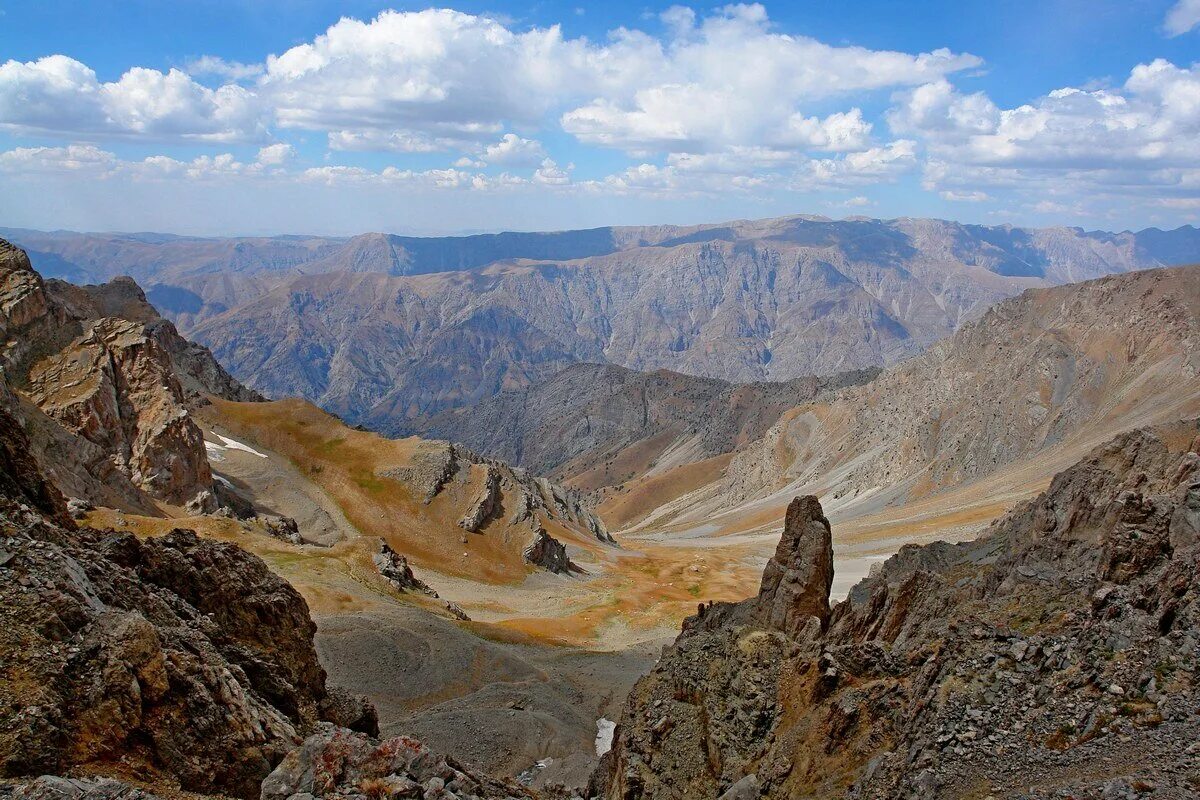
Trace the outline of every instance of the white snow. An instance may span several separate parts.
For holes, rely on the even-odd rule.
[[[615,730],[615,722],[609,720],[605,718],[601,718],[596,721],[597,727],[597,734],[595,740],[596,753],[598,757],[602,756],[608,752],[612,746]]]
[[[268,458],[268,456],[255,450],[247,445],[225,436],[218,433],[214,433],[224,444],[218,444],[205,440],[206,451],[210,461],[220,461],[224,460],[224,453],[228,450],[239,450],[260,458]]]
[[[220,434],[215,434],[224,442],[226,449],[238,450],[243,451],[260,458],[267,458],[267,455],[263,454],[244,444]]]

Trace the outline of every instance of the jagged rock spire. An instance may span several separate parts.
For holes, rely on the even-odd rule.
[[[831,529],[817,497],[809,495],[795,498],[788,507],[783,534],[774,555],[764,570],[757,604],[760,618],[770,626],[794,636],[812,626],[815,618],[818,631],[827,627],[830,614],[829,598],[833,579],[833,563]]]

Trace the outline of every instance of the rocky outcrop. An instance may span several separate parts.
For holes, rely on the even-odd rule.
[[[831,528],[815,495],[795,498],[788,507],[782,536],[775,554],[765,567],[757,602],[757,612],[768,627],[796,636],[806,633],[815,634],[827,626],[830,613],[829,596],[833,579],[833,558]]]
[[[1199,640],[1195,632],[1200,616],[1200,420],[1121,435],[1054,479],[1048,491],[1004,516],[975,542],[906,547],[829,612],[826,625],[795,624],[802,612],[818,620],[828,594],[825,527],[814,499],[804,497],[792,505],[785,542],[765,577],[762,595],[739,604],[706,605],[634,690],[619,723],[613,749],[593,778],[593,794],[610,798],[753,797],[962,798],[983,787],[994,798],[1137,796],[1151,787],[1164,796],[1189,796],[1196,791],[1193,741],[1200,731]],[[785,611],[783,597],[793,597],[796,614],[762,612]]]
[[[159,800],[159,796],[121,781],[105,778],[70,778],[46,775],[25,783],[7,787],[0,783],[0,797],[13,800]],[[12,793],[6,795],[6,789]]]
[[[496,514],[500,503],[501,495],[501,476],[497,468],[491,465],[484,465],[484,474],[481,484],[472,498],[469,502],[467,509],[462,518],[458,522],[458,526],[469,532],[477,532],[482,525]]]
[[[19,379],[38,357],[55,350],[75,336],[77,329],[73,320],[62,308],[51,302],[47,295],[41,276],[34,271],[25,252],[0,238],[0,343],[0,353],[7,380]]]
[[[190,417],[168,354],[144,330],[141,324],[113,318],[103,318],[87,324],[82,335],[63,350],[36,363],[29,374],[26,392],[46,414],[110,454],[117,469],[129,475],[132,482],[151,496],[182,506],[202,492],[213,492],[212,479],[200,429]]]
[[[99,768],[117,761],[146,781],[162,779],[193,791],[256,798],[262,778],[322,720],[377,733],[373,710],[361,700],[329,689],[312,643],[315,631],[305,600],[262,561],[231,544],[201,540],[192,531],[176,530],[158,538],[140,539],[128,533],[74,527],[63,500],[32,458],[26,433],[8,411],[0,408],[0,669],[0,779]],[[70,786],[49,781],[20,790],[38,797],[53,790],[89,797],[126,797],[114,786]]]
[[[190,790],[256,798],[261,778],[323,717],[334,713],[313,646],[314,628],[303,599],[260,560],[231,545],[202,541],[189,531],[176,531],[159,539],[139,540],[131,535],[85,529],[68,534],[40,520],[18,526],[8,516],[3,520],[9,557],[0,570],[1,663],[0,776],[57,773],[67,768],[123,759],[150,775],[168,775]]]
[[[6,386],[0,402],[23,419],[36,460],[61,488],[80,501],[154,514],[154,499],[189,508],[197,513],[216,510],[218,493],[213,484],[199,429],[188,412],[211,394],[239,400],[257,399],[229,376],[204,348],[189,344],[149,305],[139,287],[127,278],[99,286],[77,287],[57,281],[45,282],[32,268],[24,252],[0,240],[0,360]]]
[[[203,404],[206,394],[233,401],[254,402],[263,400],[262,396],[234,380],[205,346],[187,340],[179,334],[174,324],[160,316],[158,310],[149,303],[142,288],[129,276],[118,276],[107,283],[78,286],[58,280],[46,280],[46,290],[53,303],[66,309],[69,316],[81,320],[116,318],[142,324],[147,336],[155,340],[168,354],[189,406]]]
[[[392,477],[414,487],[421,497],[423,503],[428,504],[440,493],[442,489],[461,469],[459,461],[459,449],[452,444],[425,448],[415,455],[411,465],[384,473],[384,477]]]
[[[524,559],[530,563],[558,574],[569,574],[580,569],[568,557],[565,545],[553,537],[543,528],[538,528],[532,542],[523,551]]]
[[[525,523],[536,525],[539,514],[584,531],[603,543],[616,544],[603,522],[592,510],[582,493],[498,461],[482,457],[458,444],[425,440],[411,459],[410,465],[385,471],[380,475],[401,481],[412,487],[426,506],[450,486],[461,488],[474,486],[457,525],[469,532],[477,532],[489,521],[506,512],[509,525]]]
[[[401,736],[380,741],[345,730],[328,730],[313,735],[287,756],[262,784],[261,800],[300,800],[334,798],[386,797],[443,798],[447,800],[518,800],[532,796],[519,786],[473,773],[452,759],[431,752],[415,739]]]
[[[56,486],[45,478],[32,454],[29,440],[18,419],[0,404],[0,502],[16,507],[25,506],[67,529],[74,528],[72,516],[66,500]]]
[[[396,552],[385,542],[380,541],[380,550],[372,556],[373,562],[380,574],[396,589],[401,592],[416,591],[437,598],[438,594],[428,585],[416,577],[406,558]]]

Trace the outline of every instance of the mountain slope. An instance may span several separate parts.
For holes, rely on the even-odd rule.
[[[918,353],[998,301],[1025,289],[1161,265],[1154,252],[1200,252],[1200,239],[1191,228],[1147,238],[1139,234],[1091,234],[1072,229],[1029,230],[967,226],[932,220],[834,221],[795,217],[673,230],[625,229],[624,246],[609,253],[571,260],[509,260],[467,270],[405,276],[343,271],[281,279],[262,295],[199,322],[192,329],[240,379],[269,395],[300,395],[350,420],[393,432],[411,432],[420,418],[545,380],[575,361],[606,363],[643,371],[665,369],[737,382],[768,381],[892,364]]]
[[[23,422],[41,467],[76,499],[139,511],[151,511],[158,502],[207,510],[216,508],[216,494],[200,431],[188,413],[212,393],[247,399],[256,398],[228,375],[205,348],[188,344],[147,303],[136,286],[123,283],[80,288],[54,282],[48,285],[32,268],[24,252],[0,239],[0,343],[3,349],[0,401]]]
[[[1194,266],[1139,272],[1056,288],[1032,290],[1002,303],[920,357],[891,368],[867,385],[845,389],[829,400],[792,409],[760,440],[739,450],[721,480],[680,500],[678,509],[663,509],[680,526],[713,522],[713,513],[748,519],[780,514],[788,498],[801,491],[821,494],[839,516],[870,514],[998,475],[1024,470],[1023,484],[1030,492],[1062,465],[1063,454],[1084,450],[1116,432],[1200,412],[1200,283]]]
[[[612,486],[628,480],[721,455],[761,437],[784,411],[834,389],[865,382],[877,373],[871,369],[826,378],[809,377],[778,383],[737,384],[662,370],[644,374],[607,364],[574,364],[545,381],[524,389],[502,393],[477,404],[444,412],[417,425],[422,435],[459,441],[480,452],[565,480],[586,490]]]

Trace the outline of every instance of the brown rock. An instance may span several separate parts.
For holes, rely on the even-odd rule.
[[[774,555],[764,570],[757,605],[759,614],[766,624],[794,636],[810,628],[812,619],[816,618],[819,631],[828,624],[830,613],[829,596],[833,578],[833,563],[831,530],[817,497],[811,496],[796,497],[788,506],[783,534]]]
[[[558,574],[566,574],[579,569],[568,557],[565,545],[553,537],[543,528],[539,527],[533,541],[523,551],[524,559],[530,563]]]
[[[147,336],[143,324],[105,317],[88,324],[83,334],[65,349],[35,364],[29,375],[28,394],[44,412],[70,430],[102,448],[134,484],[152,496],[181,506],[205,492],[212,493],[212,479],[200,429],[190,417],[168,353],[151,337]]]

